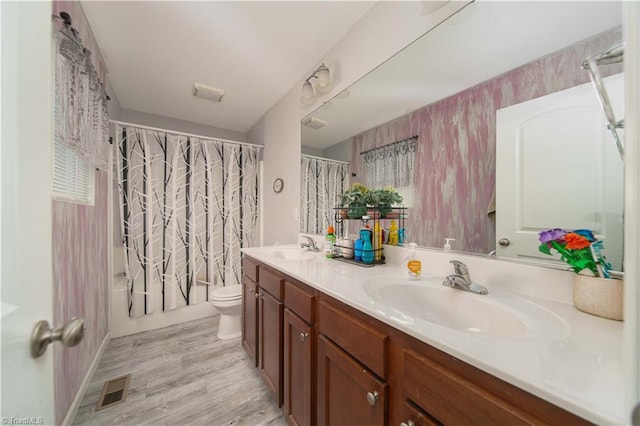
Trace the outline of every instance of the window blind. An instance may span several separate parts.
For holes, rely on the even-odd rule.
[[[94,201],[94,169],[88,162],[76,154],[73,150],[56,140],[54,144],[53,187],[53,195],[56,200],[72,202],[89,205],[93,205]]]

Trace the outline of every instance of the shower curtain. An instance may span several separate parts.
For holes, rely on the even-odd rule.
[[[339,196],[348,187],[349,163],[342,162],[302,155],[301,160],[301,225],[300,232],[314,234],[325,234],[329,225],[334,225],[334,212],[333,208],[339,206]]]
[[[258,206],[258,146],[223,141],[126,125],[116,124],[121,220],[128,281],[128,315],[137,317],[159,310],[170,310],[207,301],[214,286],[241,284],[241,248],[252,246],[257,240]]]

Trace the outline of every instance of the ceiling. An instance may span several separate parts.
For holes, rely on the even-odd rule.
[[[291,2],[243,1],[218,2],[150,1],[129,2],[113,1],[83,1],[82,5],[102,54],[116,95],[122,108],[194,122],[245,133],[295,84],[313,70],[320,58],[373,6],[374,2],[346,1]],[[226,92],[220,104],[192,96],[193,82],[222,89]]]
[[[442,99],[586,38],[621,24],[623,6],[618,2],[504,2],[484,1],[471,4],[348,88],[349,97],[336,97],[308,115],[329,123],[318,131],[302,125],[302,145],[318,149],[323,149],[346,140],[355,135]]]

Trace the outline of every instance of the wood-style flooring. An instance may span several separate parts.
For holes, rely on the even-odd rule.
[[[281,411],[273,401],[259,375],[242,348],[240,338],[222,341],[216,337],[219,315],[160,329],[114,339],[110,341],[88,388],[74,421],[74,425],[140,425],[286,425]],[[131,373],[128,398],[123,403],[95,411],[104,381]]]

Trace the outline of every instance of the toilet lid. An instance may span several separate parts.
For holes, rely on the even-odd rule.
[[[222,300],[235,299],[240,298],[242,294],[242,285],[231,285],[229,286],[221,287],[212,291],[210,295],[212,299]]]

